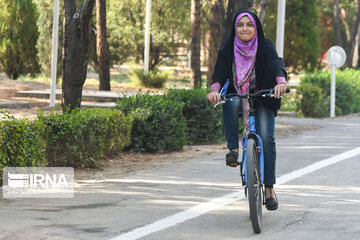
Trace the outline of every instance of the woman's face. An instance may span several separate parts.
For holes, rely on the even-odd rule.
[[[245,42],[251,41],[253,38],[255,34],[255,27],[251,21],[247,16],[243,16],[239,21],[236,28],[236,32],[239,39]]]

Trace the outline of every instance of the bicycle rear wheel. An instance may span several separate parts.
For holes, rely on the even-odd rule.
[[[246,162],[247,178],[248,196],[250,215],[251,220],[253,229],[255,233],[260,233],[262,228],[262,198],[260,172],[259,164],[259,160],[255,142],[254,139],[248,139],[246,147]]]

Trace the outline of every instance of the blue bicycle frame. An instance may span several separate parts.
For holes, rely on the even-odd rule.
[[[263,183],[264,179],[264,162],[263,145],[262,140],[258,134],[256,133],[255,124],[255,117],[253,112],[249,117],[249,121],[250,125],[249,134],[241,139],[241,143],[243,148],[242,160],[242,164],[240,170],[242,176],[242,169],[244,169],[244,174],[243,185],[247,184],[246,183],[247,176],[246,159],[246,148],[247,140],[250,138],[254,138],[254,139],[257,144],[257,148],[260,164],[260,168],[261,180]]]

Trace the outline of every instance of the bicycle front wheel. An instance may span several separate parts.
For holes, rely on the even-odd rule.
[[[250,215],[251,220],[253,229],[255,233],[260,233],[262,228],[262,203],[261,182],[260,175],[259,160],[255,142],[254,139],[248,139],[246,146],[246,162],[247,178],[248,196]]]

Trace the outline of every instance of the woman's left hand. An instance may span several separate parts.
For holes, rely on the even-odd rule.
[[[287,85],[288,84],[279,84],[275,86],[274,91],[274,97],[278,99],[279,99],[282,94],[286,93]]]

